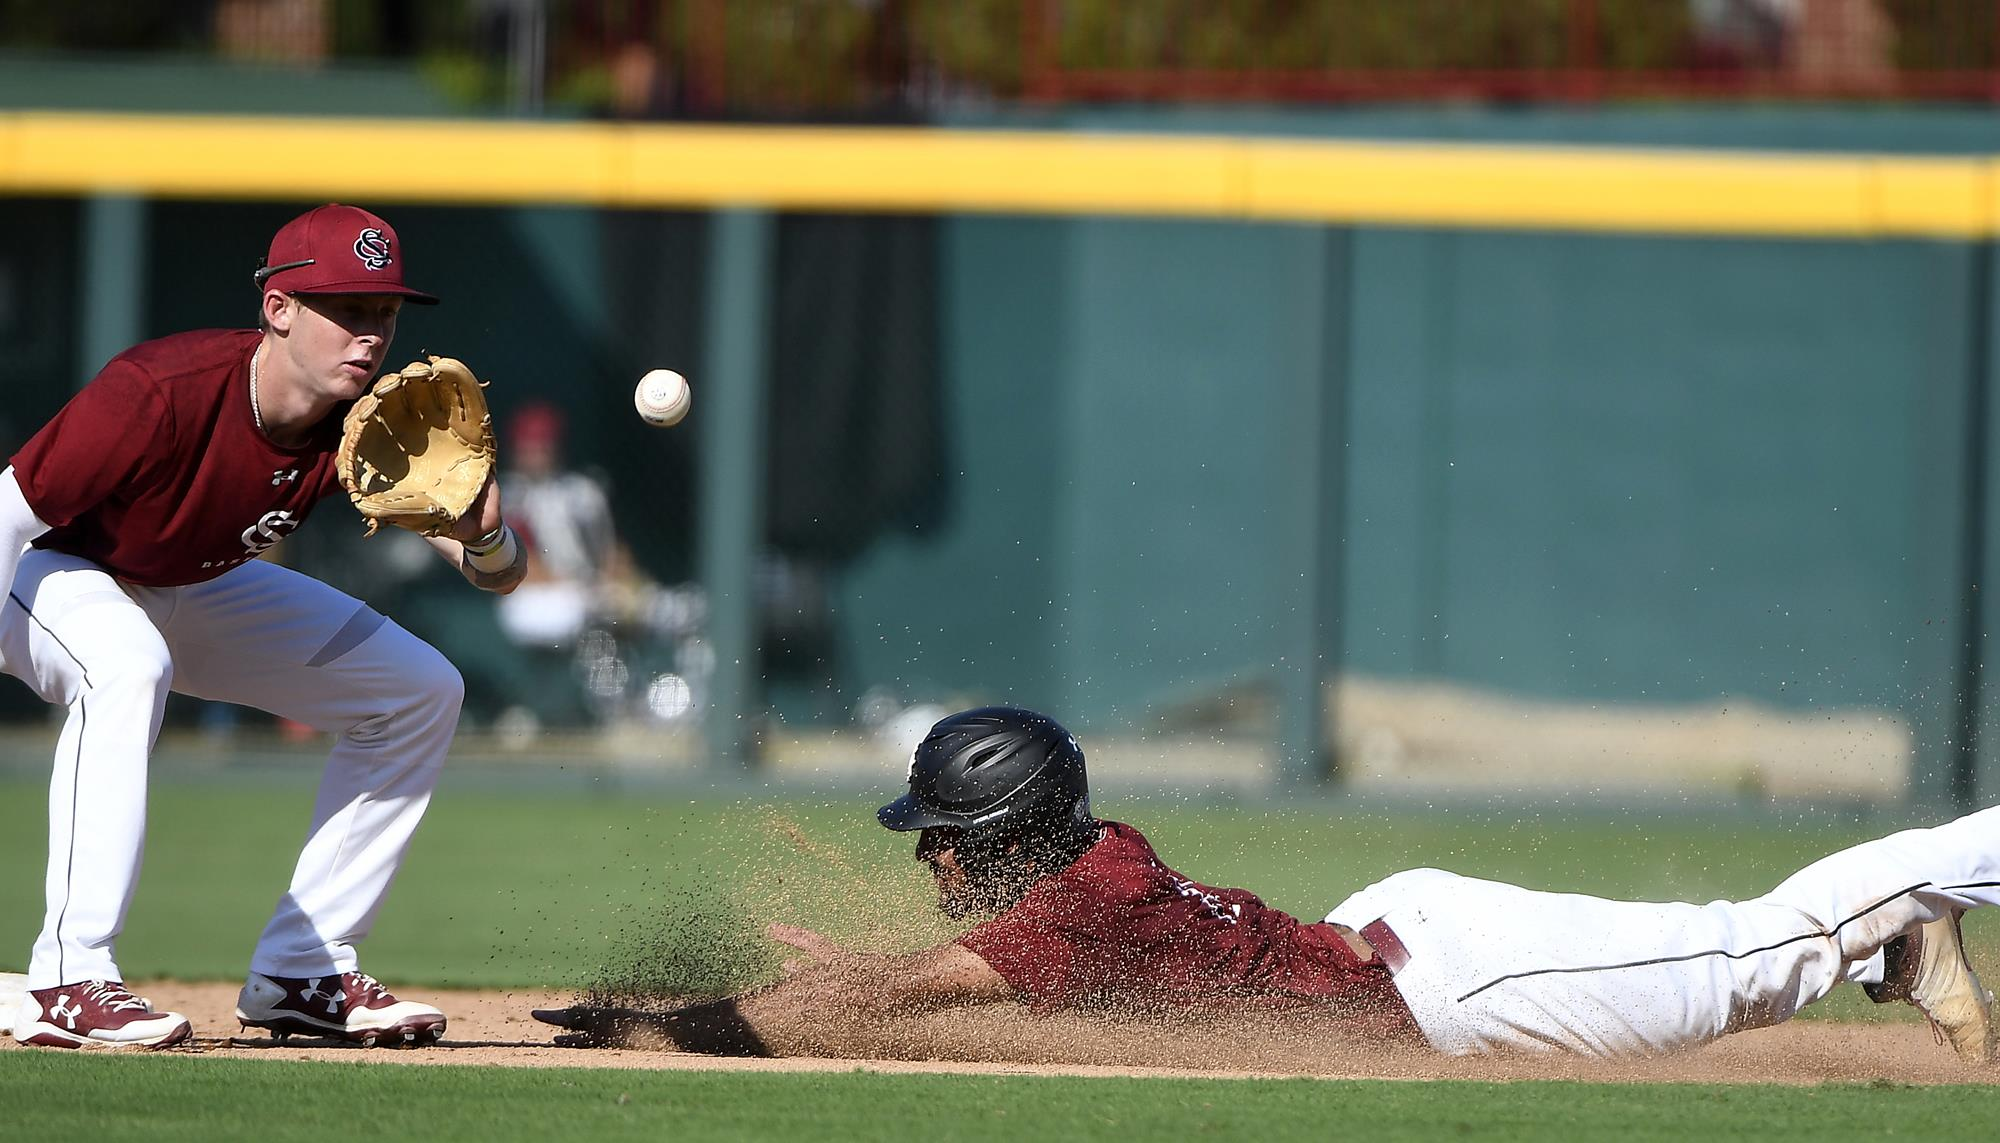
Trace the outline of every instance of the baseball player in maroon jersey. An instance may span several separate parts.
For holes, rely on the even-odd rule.
[[[396,1045],[434,1042],[447,1023],[437,1008],[397,999],[359,969],[354,946],[368,931],[435,785],[459,715],[462,680],[443,656],[364,604],[298,572],[255,558],[296,529],[319,500],[340,490],[333,467],[342,411],[368,388],[385,361],[403,304],[437,301],[405,283],[405,250],[387,221],[356,207],[329,203],[280,228],[253,280],[262,297],[259,329],[191,331],[138,345],[113,359],[0,471],[0,582],[12,585],[0,618],[0,666],[69,713],[57,745],[50,791],[46,911],[12,1033],[23,1043],[65,1047],[170,1044],[191,1035],[187,1019],[152,1007],[126,989],[113,952],[142,863],[148,762],[169,691],[257,707],[332,734],[335,739],[292,881],[253,951],[237,1015],[246,1026]],[[479,587],[504,594],[518,582],[525,562],[501,521],[500,489],[490,482],[462,521],[432,545]]]
[[[557,1041],[758,1053],[780,1050],[787,1032],[945,1007],[1014,1002],[1041,1009],[1098,1007],[1316,1013],[1341,1032],[1424,1043],[1445,1054],[1563,1051],[1604,1058],[1641,1057],[1697,1046],[1730,1032],[1780,1023],[1845,980],[1862,983],[1874,998],[1919,1006],[1969,1062],[1995,1062],[1991,1000],[1964,957],[1958,920],[1966,908],[2000,902],[2000,808],[1859,845],[1807,866],[1763,898],[1705,905],[1627,902],[1528,890],[1430,869],[1402,872],[1349,897],[1320,922],[1304,923],[1243,890],[1203,886],[1167,867],[1136,828],[1091,816],[1081,748],[1051,718],[1001,706],[961,712],[937,723],[912,755],[908,793],[878,813],[889,829],[921,831],[916,856],[931,867],[945,913],[988,917],[951,942],[910,955],[857,954],[796,926],[773,926],[770,935],[806,954],[775,986],[666,1015],[584,1006],[535,1014],[573,1033]]]

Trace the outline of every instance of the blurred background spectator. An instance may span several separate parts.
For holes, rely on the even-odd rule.
[[[504,716],[514,725],[572,727],[617,714],[630,677],[617,641],[621,625],[629,642],[640,633],[645,603],[657,588],[637,571],[615,529],[602,476],[564,467],[562,411],[552,403],[538,400],[522,405],[504,425],[501,481],[508,517],[530,553],[528,576],[516,591],[496,601],[501,631],[532,661],[532,675]]]
[[[610,515],[610,504],[600,477],[562,467],[563,415],[553,404],[537,400],[520,408],[506,423],[502,481],[509,519],[530,551],[530,571],[520,590],[499,600],[502,628],[518,644],[554,648],[572,647],[592,612],[604,610],[614,595],[634,579],[629,554],[618,539]]]

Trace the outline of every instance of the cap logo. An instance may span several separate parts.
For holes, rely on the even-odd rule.
[[[383,269],[393,262],[391,243],[380,229],[371,227],[362,230],[354,243],[353,251],[367,269],[374,271]]]

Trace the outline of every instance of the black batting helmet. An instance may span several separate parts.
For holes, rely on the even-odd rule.
[[[904,831],[948,827],[1013,836],[1066,833],[1092,823],[1083,753],[1073,736],[1052,718],[1029,710],[994,705],[960,712],[936,722],[912,754],[908,793],[878,810],[878,820],[889,829]]]

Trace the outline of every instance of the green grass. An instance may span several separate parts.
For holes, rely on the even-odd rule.
[[[849,1139],[919,1135],[941,1139],[1320,1138],[1362,1130],[1373,1139],[1809,1138],[1894,1135],[1949,1139],[1991,1138],[2000,1127],[2000,1088],[1917,1089],[1884,1084],[1788,1088],[1532,1083],[1132,1080],[999,1077],[528,1070],[0,1052],[0,1100],[21,1138],[302,1139],[360,1135],[506,1139]],[[440,793],[366,952],[367,967],[395,983],[572,987],[633,978],[688,987],[730,987],[770,970],[769,950],[748,935],[758,921],[792,919],[871,947],[906,947],[944,936],[907,839],[873,825],[874,797],[763,802],[659,793],[496,792],[456,774]],[[1585,815],[1485,810],[1372,813],[1318,806],[1277,810],[1154,799],[1103,802],[1098,809],[1144,828],[1169,863],[1209,883],[1250,886],[1279,907],[1317,917],[1348,892],[1397,869],[1430,864],[1545,888],[1641,898],[1705,899],[1755,895],[1818,855],[1892,826],[1749,812],[1701,816],[1633,810]],[[154,784],[147,869],[120,950],[128,976],[235,980],[292,866],[311,799],[304,780],[161,781]],[[43,843],[39,783],[0,779],[0,803],[17,807],[16,830],[0,832],[0,890],[0,968],[20,966],[39,922]],[[1857,996],[1818,1006],[1838,1018],[1914,1019],[1902,1006],[1871,1007]],[[1967,931],[1994,976],[2000,925],[1976,913]]]
[[[581,986],[617,977],[636,961],[649,964],[655,981],[695,988],[738,985],[771,967],[766,947],[747,934],[769,919],[805,923],[867,948],[913,947],[948,935],[931,907],[926,878],[910,858],[912,841],[873,824],[874,797],[768,803],[659,793],[494,792],[461,775],[441,789],[364,955],[369,970],[394,983],[441,986]],[[1169,863],[1201,881],[1252,888],[1280,907],[1315,919],[1352,890],[1398,869],[1430,864],[1543,888],[1649,899],[1707,899],[1756,895],[1823,853],[1888,829],[1825,817],[1807,824],[1770,814],[1691,815],[1639,810],[1588,816],[1481,811],[1369,814],[1318,807],[1277,810],[1153,799],[1104,802],[1099,811],[1140,825]],[[312,799],[303,781],[209,781],[155,782],[146,868],[119,952],[128,977],[231,980],[240,976],[265,918],[288,880]],[[0,831],[0,867],[24,873],[0,880],[0,968],[21,967],[40,921],[43,854],[39,783],[0,780],[0,804],[22,807],[13,830]],[[1977,956],[1991,969],[2000,929],[1982,910],[1967,925]],[[1874,1017],[1875,1006],[1846,1000],[1831,1006],[1836,1015]]]
[[[1833,1085],[1799,1088],[1621,1084],[1110,1079],[894,1075],[866,1072],[795,1074],[420,1067],[12,1052],[0,1055],[0,1099],[19,1138],[256,1139],[263,1143],[332,1138],[478,1138],[487,1140],[774,1139],[1094,1140],[1255,1138],[1270,1143],[1361,1134],[1372,1141],[1474,1137],[1482,1140],[1755,1138],[1763,1142],[1884,1137],[1990,1139],[2000,1127],[2000,1088]]]

